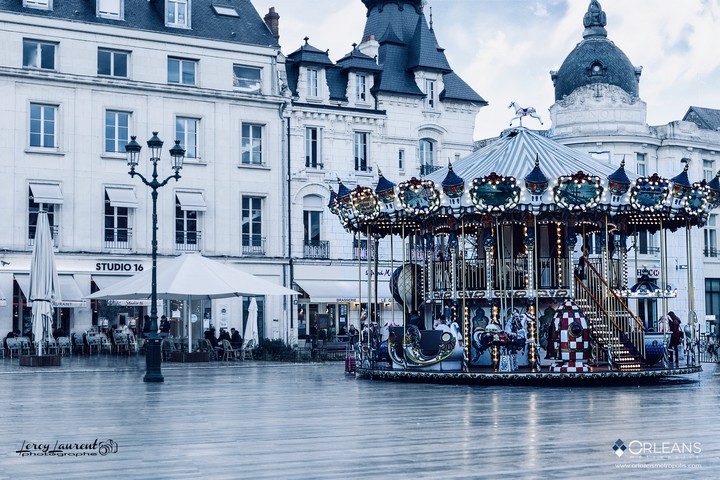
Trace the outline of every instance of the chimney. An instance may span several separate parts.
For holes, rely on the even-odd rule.
[[[279,18],[280,18],[279,14],[275,12],[275,7],[270,7],[269,12],[264,16],[264,20],[269,29],[275,38],[275,39],[279,41]]]

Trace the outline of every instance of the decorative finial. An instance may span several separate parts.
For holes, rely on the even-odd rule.
[[[539,167],[539,155],[537,152],[536,154],[535,167]]]
[[[430,6],[429,9],[429,24],[430,30],[433,30],[433,21],[432,6]]]
[[[308,43],[309,37],[307,36],[305,36],[304,39],[306,46]]]
[[[597,0],[591,0],[588,10],[583,18],[583,24],[585,28],[583,35],[584,38],[590,36],[600,36],[607,37],[607,32],[604,27],[606,26],[607,22],[606,15],[602,8]]]
[[[620,167],[623,168],[625,167],[625,156],[624,154],[621,162]]]
[[[357,48],[357,43],[353,42],[352,44],[353,50],[356,50]]]
[[[378,167],[378,176],[381,177],[383,176],[382,172]]]

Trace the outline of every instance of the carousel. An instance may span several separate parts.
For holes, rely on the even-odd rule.
[[[720,205],[720,181],[690,183],[686,167],[674,178],[642,177],[626,172],[623,161],[619,168],[559,144],[523,127],[507,129],[497,141],[434,173],[395,184],[380,173],[377,185],[347,188],[339,178],[338,191],[331,193],[329,208],[358,243],[367,242],[369,253],[359,261],[358,271],[391,267],[390,289],[399,313],[396,319],[379,318],[378,281],[367,279],[366,309],[358,320],[364,326],[351,363],[359,377],[392,380],[463,383],[496,383],[557,382],[568,383],[640,381],[698,374],[702,370],[697,360],[697,322],[691,321],[685,330],[686,360],[681,363],[671,355],[672,333],[640,318],[632,307],[641,299],[655,299],[663,316],[669,312],[678,291],[667,283],[668,263],[662,259],[659,280],[641,277],[635,285],[628,285],[629,244],[642,232],[660,232],[660,258],[667,259],[667,234],[684,235],[688,259],[692,259],[691,228],[704,226],[710,210]],[[688,269],[690,317],[694,316],[692,264]]]

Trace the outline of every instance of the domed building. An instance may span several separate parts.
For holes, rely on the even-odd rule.
[[[655,173],[670,178],[685,170],[690,183],[712,181],[720,167],[720,110],[691,106],[683,119],[654,127],[647,124],[647,104],[641,99],[640,82],[642,67],[636,66],[610,38],[613,23],[597,0],[591,0],[583,20],[582,40],[570,52],[557,71],[550,71],[555,90],[555,102],[550,108],[552,126],[546,133],[549,138],[589,154],[597,159],[619,165],[624,162],[628,171],[642,177],[650,177]],[[667,238],[667,281],[678,287],[678,300],[685,299],[672,306],[685,322],[695,313],[701,333],[712,330],[717,335],[712,316],[720,316],[720,265],[718,261],[717,228],[717,213],[712,212],[704,226],[692,228],[689,238],[693,259],[685,255],[686,239],[684,234],[669,234]],[[661,272],[661,236],[657,233],[645,232],[633,237],[630,247],[630,284],[638,284],[645,275],[658,282]],[[652,327],[663,313],[663,306],[653,300],[640,300],[637,306],[639,314]],[[591,255],[601,255],[603,247],[591,238],[589,244]],[[645,81],[652,81],[652,72],[645,72]],[[696,292],[690,292],[688,285],[694,285]]]

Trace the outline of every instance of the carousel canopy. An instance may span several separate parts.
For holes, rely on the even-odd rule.
[[[710,210],[720,205],[720,189],[718,181],[691,183],[686,170],[669,179],[656,175],[641,177],[625,171],[624,160],[619,167],[563,145],[523,127],[516,127],[505,131],[498,140],[462,159],[423,178],[412,178],[397,185],[381,175],[376,188],[358,185],[352,191],[339,181],[337,197],[330,199],[330,211],[338,215],[348,230],[377,234],[400,233],[430,224],[435,227],[442,223],[462,219],[465,225],[482,222],[489,217],[516,219],[531,215],[552,219],[597,222],[601,216],[609,218],[625,232],[658,229],[658,225],[671,229],[704,224]]]

